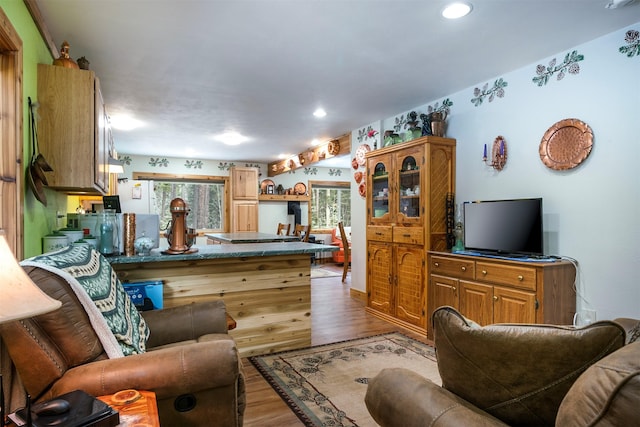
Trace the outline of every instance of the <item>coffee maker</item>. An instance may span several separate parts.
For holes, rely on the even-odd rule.
[[[197,234],[193,228],[187,228],[186,222],[186,218],[190,210],[184,200],[180,198],[176,198],[171,201],[170,206],[170,211],[173,218],[167,228],[165,235],[169,244],[169,248],[161,253],[170,255],[195,253],[199,249],[191,247],[195,241]]]

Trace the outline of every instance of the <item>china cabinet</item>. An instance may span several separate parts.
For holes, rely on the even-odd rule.
[[[573,285],[575,278],[575,268],[572,263],[558,260],[554,262],[532,262],[435,252],[429,252],[427,256],[429,269],[429,316],[438,307],[446,305],[456,308],[466,317],[482,325],[497,323],[527,323],[572,324],[575,311],[575,293]],[[433,338],[432,331],[428,331],[429,338]]]
[[[428,272],[426,261],[426,250],[446,250],[446,196],[455,189],[455,139],[428,136],[366,153],[367,175],[367,311],[390,322],[422,334],[427,332],[427,298],[426,279]]]
[[[230,172],[231,202],[231,232],[258,232],[258,169],[253,167],[231,167]]]
[[[109,190],[108,157],[108,122],[100,87],[99,80],[92,71],[67,68],[38,63],[38,112],[37,133],[39,149],[54,171],[46,173],[50,188],[70,193],[107,194]]]

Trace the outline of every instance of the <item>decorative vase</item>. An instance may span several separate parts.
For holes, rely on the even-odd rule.
[[[54,60],[53,63],[54,66],[61,66],[66,68],[79,69],[79,67],[70,57],[69,52],[70,44],[65,40],[61,47],[60,53],[60,57]]]

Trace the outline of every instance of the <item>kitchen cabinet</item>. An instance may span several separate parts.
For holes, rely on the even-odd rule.
[[[47,161],[53,168],[53,172],[47,172],[47,178],[50,188],[69,193],[104,194],[109,193],[108,152],[108,122],[100,87],[99,80],[92,71],[66,68],[38,63],[38,89],[37,132],[39,149]]]
[[[455,140],[430,136],[370,152],[366,155],[367,173],[367,311],[378,317],[415,332],[425,334],[427,329],[427,279],[426,250],[446,250],[446,195],[454,191],[455,169]]]
[[[230,173],[231,201],[231,232],[258,232],[258,190],[259,186],[258,181],[258,177],[259,173],[257,168],[249,167],[231,167],[229,173]]]
[[[573,264],[567,261],[543,262],[532,262],[435,252],[428,252],[427,261],[430,270],[428,292],[428,316],[437,308],[446,305],[456,308],[466,317],[482,325],[497,323],[527,323],[572,324],[576,306],[574,286],[575,268]],[[428,337],[433,338],[432,331],[428,331]]]

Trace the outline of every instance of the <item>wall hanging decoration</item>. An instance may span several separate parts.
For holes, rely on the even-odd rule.
[[[394,129],[396,133],[401,131],[401,130],[406,123],[407,121],[404,116],[404,115],[399,116],[401,117],[397,117],[396,116],[395,121]]]
[[[593,133],[590,127],[579,119],[569,118],[560,121],[556,123],[547,130],[542,139],[539,148],[540,157],[543,163],[552,170],[565,170],[574,168],[584,161],[589,155],[591,151],[593,143]]]
[[[474,95],[475,97],[471,99],[471,102],[477,107],[483,103],[484,98],[488,96],[488,101],[492,102],[495,97],[502,98],[505,94],[504,88],[508,86],[508,83],[501,78],[494,82],[493,88],[489,89],[488,87],[489,83],[485,83],[482,89],[478,88],[474,88]]]
[[[359,166],[364,166],[366,161],[365,157],[366,153],[370,152],[371,151],[371,147],[367,144],[361,144],[356,150],[355,157],[356,161]]]
[[[640,32],[636,30],[630,30],[626,32],[624,40],[628,43],[626,46],[622,46],[619,48],[619,52],[626,55],[630,58],[636,55],[640,56]]]
[[[168,167],[169,163],[169,161],[165,158],[150,158],[149,162],[148,164],[152,167]]]
[[[494,141],[491,148],[491,159],[488,159],[487,144],[484,144],[483,153],[483,162],[487,165],[493,168],[498,171],[502,170],[506,164],[507,158],[507,146],[506,141],[500,134]]]
[[[562,63],[558,65],[556,58],[552,59],[547,67],[541,64],[536,67],[536,74],[538,75],[531,80],[540,87],[547,84],[550,77],[557,73],[556,77],[558,81],[563,79],[567,73],[572,74],[578,74],[580,70],[578,62],[583,60],[584,56],[578,53],[576,49],[570,53],[567,53]]]
[[[186,160],[184,166],[187,168],[192,169],[202,169],[203,163],[201,160]]]

